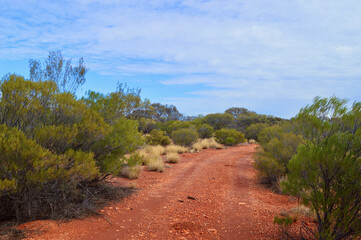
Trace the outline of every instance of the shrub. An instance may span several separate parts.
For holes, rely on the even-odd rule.
[[[232,137],[227,137],[224,142],[224,144],[228,146],[232,146],[235,145],[236,141],[236,139]]]
[[[43,148],[34,141],[26,138],[25,134],[15,128],[9,128],[4,125],[0,125],[0,154],[1,158],[0,165],[0,200],[2,203],[0,209],[0,218],[11,218],[15,217],[19,220],[33,219],[39,217],[43,214],[48,214],[53,207],[57,208],[60,206],[52,206],[54,196],[49,196],[47,192],[55,188],[60,188],[63,194],[70,197],[75,190],[78,182],[91,181],[98,177],[99,172],[96,166],[92,153],[86,153],[79,151],[69,150],[61,155],[52,154],[49,150]]]
[[[279,178],[285,175],[286,171],[285,167],[280,164],[280,162],[269,154],[266,153],[262,151],[259,151],[256,156],[257,156],[255,162],[255,167],[258,171],[258,176],[260,179],[262,183],[271,185],[276,184]]]
[[[171,139],[167,136],[166,137],[166,133],[161,130],[155,129],[153,129],[147,136],[147,140],[148,144],[153,145],[160,145],[165,146],[170,144],[171,143]]]
[[[316,239],[351,239],[361,235],[361,217],[360,213],[361,205],[361,161],[360,157],[361,147],[361,102],[355,102],[351,109],[347,109],[347,101],[333,97],[328,99],[315,98],[313,104],[302,109],[296,117],[305,139],[298,149],[297,153],[290,161],[288,165],[289,170],[288,179],[283,185],[285,190],[294,195],[300,196],[303,204],[312,208],[315,212],[318,226],[315,235]]]
[[[223,128],[231,128],[236,126],[234,117],[230,114],[226,113],[222,114],[223,113],[216,113],[214,114],[210,114],[206,115],[203,119],[203,122],[208,124],[214,128],[214,130],[219,130]]]
[[[203,139],[210,138],[212,137],[214,131],[213,127],[208,124],[201,124],[201,125],[197,127],[197,132],[198,130],[199,137]]]
[[[158,127],[155,121],[151,119],[142,118],[138,120],[139,124],[138,130],[144,134],[146,134],[150,133],[153,129],[157,129]]]
[[[252,124],[245,129],[245,137],[248,139],[255,139],[256,141],[258,140],[258,136],[263,129],[269,126],[269,124],[265,123],[255,123],[253,124]]]
[[[301,137],[294,134],[290,132],[288,133],[280,132],[279,133],[277,129],[275,136],[267,142],[261,142],[262,147],[258,150],[255,161],[255,167],[258,171],[258,174],[262,182],[266,184],[269,184],[274,187],[278,180],[280,178],[284,176],[288,173],[288,164],[290,160],[297,152],[297,148],[300,143]],[[268,133],[269,131],[267,128],[266,130]],[[270,127],[274,129],[276,128]]]
[[[172,120],[171,121],[167,121],[159,126],[164,131],[170,136],[171,136],[174,131],[182,129],[187,128],[193,127],[192,123],[188,121]]]
[[[148,168],[149,171],[153,171],[162,172],[164,171],[165,166],[164,162],[162,158],[158,156],[159,157],[154,157],[150,158],[147,164]]]
[[[179,157],[178,153],[172,152],[171,153],[167,153],[166,158],[166,162],[173,163],[177,163],[179,161]]]
[[[234,141],[231,139],[227,140],[232,142],[229,143],[232,145],[238,144],[245,141],[244,134],[241,133],[234,129],[220,129],[222,130],[217,130],[215,133],[215,138],[217,142],[227,145],[226,143],[226,139],[229,138],[233,138],[234,140]]]
[[[172,140],[173,140],[175,144],[183,146],[190,147],[193,143],[197,141],[198,137],[198,134],[196,130],[191,128],[186,128],[188,129],[183,129],[177,130],[172,133]]]

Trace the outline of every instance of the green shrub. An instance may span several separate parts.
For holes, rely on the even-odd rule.
[[[204,123],[208,124],[214,128],[214,130],[219,130],[223,128],[231,128],[236,127],[234,118],[231,114],[225,113],[216,113],[214,114],[209,114],[207,115],[202,119]]]
[[[148,144],[153,145],[159,145],[166,146],[170,144],[171,143],[171,139],[168,137],[164,131],[156,129],[154,129],[146,136]]]
[[[187,121],[173,120],[169,121],[165,121],[167,122],[160,124],[160,128],[164,131],[170,136],[174,131],[186,128],[191,128],[189,127],[193,126],[191,122]]]
[[[263,183],[268,184],[275,188],[278,192],[278,179],[285,176],[288,172],[288,164],[291,158],[297,153],[297,149],[302,139],[302,135],[297,135],[292,132],[288,132],[290,128],[288,122],[287,124],[277,125],[265,128],[259,135],[259,140],[262,147],[258,150],[255,161],[255,167],[258,171],[258,175]]]
[[[252,124],[245,129],[245,136],[249,141],[249,139],[253,139],[257,141],[258,141],[258,136],[263,129],[269,126],[268,124],[264,123],[256,123]]]
[[[198,140],[198,134],[196,130],[192,128],[184,128],[186,129],[181,129],[177,130],[172,133],[172,139],[176,145],[179,145],[188,147],[192,146],[192,144]]]
[[[144,134],[149,134],[153,129],[157,129],[158,128],[157,124],[154,120],[150,119],[142,118],[138,120],[139,124],[138,130]]]
[[[204,139],[207,138],[211,138],[213,134],[214,130],[213,127],[208,124],[202,124],[197,127],[198,133],[200,138]]]
[[[258,171],[258,175],[262,183],[269,184],[273,185],[277,183],[278,179],[286,174],[286,168],[270,154],[261,150],[257,152],[257,154],[255,162],[255,167]]]
[[[138,125],[137,121],[133,120],[126,119],[125,117],[121,117],[110,129],[110,133],[100,139],[92,146],[91,151],[95,152],[95,157],[100,168],[102,172],[109,173],[118,174],[121,168],[121,165],[119,160],[124,154],[128,154],[134,152],[140,146],[144,144],[144,140],[142,136],[138,131]]]
[[[232,139],[228,139],[229,143],[232,145],[238,144],[244,142],[245,142],[244,134],[234,129],[228,129],[222,128],[224,129],[218,130],[215,133],[215,138],[217,142],[222,144],[229,145],[226,143],[226,139],[228,138],[232,138],[235,140],[233,141]]]
[[[295,119],[303,132],[304,140],[299,147],[296,155],[290,160],[288,167],[290,172],[283,186],[286,191],[301,198],[303,204],[310,207],[315,212],[317,221],[316,239],[357,239],[361,234],[361,160],[360,156],[361,148],[361,102],[355,102],[351,109],[347,109],[347,100],[342,100],[335,97],[327,99],[315,98],[313,104],[302,109]]]
[[[236,139],[232,137],[227,137],[224,142],[224,144],[228,146],[232,146],[235,145],[236,141]]]
[[[53,191],[50,189],[59,188],[65,194],[70,194],[71,189],[75,189],[80,181],[91,181],[98,177],[99,172],[92,153],[87,153],[70,149],[61,155],[57,155],[42,147],[34,141],[27,138],[24,133],[15,128],[9,128],[4,125],[0,125],[0,200],[1,204],[0,211],[0,219],[16,217],[19,220],[32,219],[38,217],[53,208],[57,208],[60,206],[52,206],[52,200],[55,196],[48,195],[47,191]]]

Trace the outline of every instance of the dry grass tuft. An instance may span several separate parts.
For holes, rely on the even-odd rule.
[[[124,166],[121,170],[121,175],[124,177],[131,179],[137,179],[140,173],[140,166],[138,165],[136,166]]]
[[[138,155],[140,155],[144,160],[144,164],[147,165],[148,165],[148,163],[151,159],[156,158],[166,153],[165,148],[165,147],[159,145],[153,146],[148,145],[148,146],[144,148],[137,151]]]
[[[192,149],[193,149],[197,152],[198,152],[203,149],[202,146],[201,142],[197,141],[199,142],[194,143],[192,147]]]
[[[209,147],[212,148],[219,149],[223,149],[224,147],[223,145],[217,142],[216,142],[214,138],[209,138],[211,139],[207,139],[209,143]]]
[[[160,156],[156,157],[150,158],[147,164],[148,168],[149,171],[153,171],[162,172],[164,171],[165,165],[163,159]]]
[[[171,152],[167,154],[166,158],[166,162],[173,163],[177,163],[179,161],[179,157],[178,153],[174,152]]]
[[[166,151],[167,155],[169,153],[177,153],[181,154],[189,151],[189,149],[183,146],[175,145],[174,146],[173,144],[168,146],[166,147]]]
[[[303,205],[300,205],[298,206],[288,210],[287,212],[291,217],[296,219],[303,216],[309,217],[313,219],[316,219],[316,216],[314,212],[309,208]]]
[[[149,155],[156,156],[160,156],[165,154],[166,153],[165,149],[166,148],[160,145],[155,145],[157,146],[147,146],[145,149],[147,154],[148,153]]]

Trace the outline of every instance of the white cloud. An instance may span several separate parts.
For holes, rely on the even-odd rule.
[[[84,56],[88,66],[93,70],[103,74],[139,75],[170,76],[161,83],[169,85],[200,85],[216,88],[212,90],[202,88],[194,89],[193,94],[201,96],[205,99],[225,94],[234,97],[247,95],[257,99],[275,98],[280,97],[305,101],[315,94],[327,94],[334,91],[355,94],[361,75],[360,61],[361,49],[361,2],[354,0],[343,1],[297,0],[283,1],[249,0],[173,1],[165,0],[119,1],[115,0],[39,1],[0,0],[0,59],[14,59],[43,58],[50,49],[61,49],[66,56],[75,57]],[[342,84],[342,78],[346,83]]]

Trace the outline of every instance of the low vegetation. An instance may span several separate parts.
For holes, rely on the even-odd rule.
[[[185,129],[180,129],[173,132],[172,133],[172,139],[175,144],[187,147],[193,146],[191,145],[198,140],[198,132],[193,128],[183,128]]]
[[[177,163],[179,161],[179,157],[178,153],[174,152],[169,152],[171,153],[167,153],[166,158],[166,162],[171,163]]]
[[[30,80],[15,74],[4,76],[0,83],[0,221],[15,220],[19,222],[33,219],[78,217],[95,211],[104,202],[131,192],[108,184],[104,180],[112,176],[122,176],[132,179],[139,177],[141,165],[146,165],[149,171],[164,172],[165,162],[174,163],[179,162],[179,154],[191,151],[237,145],[246,141],[259,143],[255,164],[260,180],[278,190],[298,197],[305,208],[276,218],[275,222],[283,226],[292,225],[294,215],[312,213],[317,224],[317,229],[307,229],[315,239],[350,239],[361,236],[361,103],[355,102],[350,108],[347,101],[333,97],[327,99],[315,98],[313,104],[302,109],[296,117],[290,120],[255,113],[244,108],[229,108],[223,113],[213,113],[205,116],[187,117],[180,114],[175,106],[156,103],[140,99],[140,89],[131,89],[121,83],[113,93],[105,94],[89,91],[80,99],[75,96],[76,92],[84,83],[87,70],[81,58],[75,67],[61,56],[61,51],[51,52],[44,63],[34,60],[30,60]]]
[[[232,146],[237,144],[245,142],[244,134],[234,129],[228,129],[222,128],[224,129],[217,130],[215,133],[215,138],[217,142],[228,146]]]
[[[167,154],[170,153],[176,153],[180,154],[188,152],[190,150],[186,147],[177,145],[171,144],[173,145],[168,145],[165,150]]]
[[[165,167],[165,165],[162,157],[159,156],[157,157],[154,156],[150,158],[147,163],[148,170],[151,171],[163,172]]]

